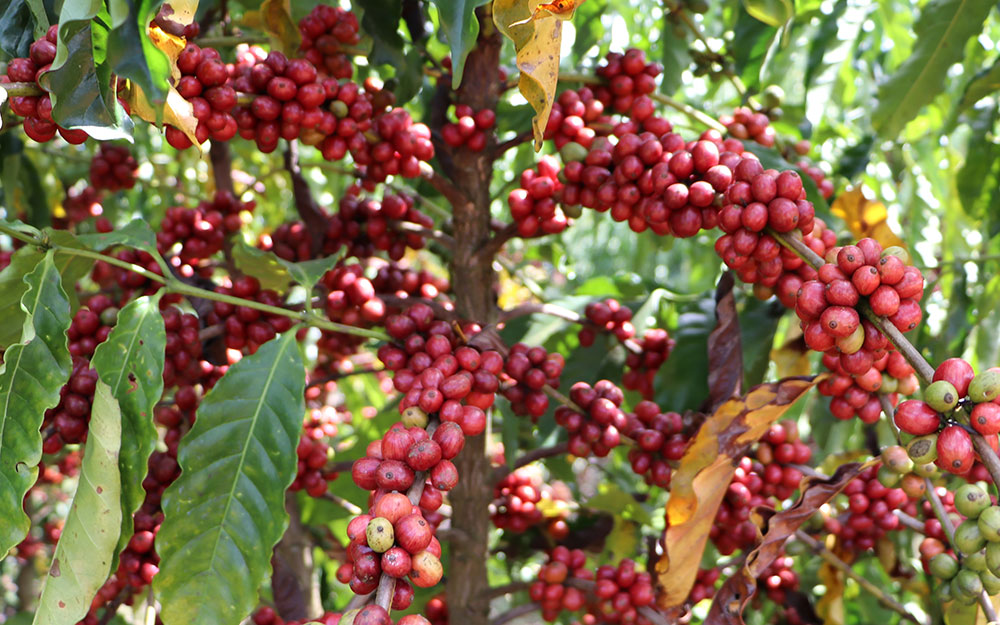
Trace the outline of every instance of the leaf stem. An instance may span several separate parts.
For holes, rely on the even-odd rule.
[[[38,96],[47,93],[34,82],[0,82],[0,88],[4,89],[9,97],[30,96]]]

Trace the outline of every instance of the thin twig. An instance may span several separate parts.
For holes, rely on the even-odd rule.
[[[384,371],[384,367],[370,367],[366,368],[361,368],[350,371],[334,373],[312,381],[307,384],[307,388],[326,385],[326,383],[357,375],[361,375],[377,373]]]
[[[419,234],[427,238],[435,240],[439,242],[449,249],[454,249],[455,245],[455,241],[452,236],[438,230],[426,227],[407,221],[392,220],[389,222],[391,227],[399,231]]]
[[[922,522],[906,513],[902,510],[898,509],[892,512],[899,518],[901,523],[911,529],[921,534],[925,534],[924,525]]]
[[[518,582],[513,582],[503,585],[490,588],[487,597],[491,599],[506,595],[528,590],[532,583],[520,581]]]
[[[510,149],[518,146],[531,140],[533,136],[533,131],[524,131],[505,141],[496,145],[493,150],[494,157],[498,157]]]
[[[353,515],[358,515],[363,514],[364,510],[351,502],[331,492],[327,492],[322,495],[321,498],[336,504],[346,510]]]
[[[541,607],[537,602],[532,602],[518,605],[490,620],[489,625],[502,625],[518,618],[532,613],[541,609]]]
[[[688,15],[688,11],[680,10],[672,14],[678,16],[706,48],[706,52],[718,58],[723,58],[721,54],[712,50],[707,39],[701,31]],[[739,77],[734,74],[731,70],[723,66],[723,73],[732,84],[742,99],[746,96],[746,89]]]
[[[563,454],[568,451],[568,442],[564,441],[548,447],[539,447],[527,452],[515,460],[511,467],[503,466],[495,468],[493,477],[494,483],[498,482],[515,470],[538,460]]]
[[[858,583],[861,587],[874,596],[884,605],[899,614],[904,618],[920,625],[923,623],[913,615],[901,604],[872,582],[860,575],[850,566],[814,538],[801,530],[796,530],[795,535],[796,539],[806,544],[809,548],[826,562],[839,570]]]

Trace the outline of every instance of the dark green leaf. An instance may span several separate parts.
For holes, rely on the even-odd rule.
[[[407,102],[417,94],[423,81],[421,56],[415,52],[404,51],[405,43],[399,32],[399,25],[402,13],[402,3],[398,0],[357,0],[356,4],[364,9],[361,25],[363,30],[372,37],[373,45],[370,61],[378,65],[388,65],[394,68],[396,73],[394,78],[396,85],[394,91],[398,105]]]
[[[519,443],[520,421],[510,408],[509,403],[502,402],[500,412],[501,412],[502,440],[507,469],[513,469],[514,463],[518,456],[520,447]]]
[[[111,571],[122,518],[120,496],[119,451],[122,445],[121,413],[117,402],[106,384],[98,382],[93,403],[79,482],[46,578],[34,621],[34,625],[73,625],[87,615],[94,597]]]
[[[39,228],[51,225],[51,217],[45,191],[42,185],[38,171],[33,162],[23,151],[23,142],[10,132],[0,136],[0,152],[3,156],[0,162],[0,181],[2,185],[4,206],[8,208],[8,215],[23,215],[27,223]]]
[[[457,90],[461,83],[464,69],[465,60],[469,52],[475,45],[479,30],[479,23],[475,13],[476,7],[485,4],[489,0],[433,0],[437,8],[443,34],[451,50],[453,78],[452,87]]]
[[[120,310],[115,327],[106,340],[97,347],[91,363],[101,378],[108,386],[121,407],[123,436],[129,443],[122,447],[120,459],[122,524],[119,548],[123,548],[132,533],[132,514],[140,507],[145,495],[142,484],[147,471],[147,461],[156,444],[157,436],[153,421],[153,410],[162,393],[165,339],[164,321],[159,309],[160,294],[137,298]]]
[[[822,67],[824,57],[830,45],[837,41],[837,34],[840,28],[839,21],[847,7],[847,0],[837,0],[831,12],[823,15],[818,29],[813,37],[810,45],[805,75],[805,88],[809,88]]]
[[[334,268],[344,255],[347,250],[342,247],[336,254],[307,261],[291,262],[279,258],[279,262],[284,266],[293,280],[311,292],[312,288],[317,284],[324,274]]]
[[[877,107],[872,114],[872,125],[881,137],[895,138],[910,120],[914,119],[922,107],[932,101],[944,89],[944,80],[951,65],[962,60],[966,42],[980,33],[984,22],[995,2],[991,0],[932,0],[923,7],[914,28],[917,38],[911,53],[905,62],[879,87]]]
[[[999,90],[1000,90],[1000,58],[993,65],[978,72],[974,78],[966,87],[960,104],[957,111],[960,112],[965,110],[983,98]]]
[[[836,174],[852,181],[864,171],[871,159],[871,153],[875,139],[874,135],[867,135],[857,143],[843,151]]]
[[[794,16],[794,9],[790,0],[743,0],[743,5],[747,12],[756,19],[771,26],[778,27],[782,25]]]
[[[794,170],[799,173],[809,201],[813,203],[817,215],[824,219],[828,224],[829,208],[827,202],[820,194],[815,182],[802,170],[787,161],[773,148],[765,147],[753,141],[743,141],[745,149],[758,157],[762,165],[766,168],[772,168],[779,171],[788,170]]]
[[[104,8],[102,2],[91,0],[72,0],[65,3],[61,12],[56,57],[49,71],[42,75],[38,82],[51,93],[53,107],[52,116],[62,127],[83,129],[94,138],[101,140],[131,138],[132,122],[117,102],[111,81],[110,68],[100,66],[106,54],[107,28],[92,19]]]
[[[140,249],[149,252],[156,252],[156,238],[148,223],[142,219],[134,219],[126,225],[107,233],[98,233],[81,235],[77,235],[77,242],[90,249],[101,251],[114,246],[123,245]]]
[[[748,86],[756,86],[760,80],[760,71],[771,43],[777,32],[777,28],[768,25],[754,18],[740,6],[736,23],[733,29],[733,41],[730,47],[730,53],[733,58],[736,72]]]
[[[201,402],[194,425],[182,440],[177,458],[183,473],[163,494],[165,518],[157,536],[157,550],[162,560],[154,584],[163,609],[160,616],[167,625],[237,625],[257,604],[257,589],[269,577],[271,552],[287,526],[288,518],[284,505],[284,493],[296,475],[296,452],[304,411],[304,367],[293,330],[261,346],[257,352],[235,363]]]
[[[264,289],[272,289],[282,292],[286,291],[292,279],[287,268],[278,256],[272,253],[251,246],[242,241],[238,241],[233,247],[232,254],[234,262],[239,270],[249,276],[256,278]]]
[[[170,69],[169,61],[164,53],[154,46],[148,36],[148,31],[146,27],[159,10],[162,0],[120,0],[109,3],[112,25],[107,44],[107,57],[113,71],[118,77],[130,79],[138,84],[154,105],[165,99]],[[122,15],[117,13],[123,9],[127,11]]]
[[[671,407],[671,410],[680,411],[698,408],[708,395],[708,337],[715,326],[714,297],[710,293],[695,304],[688,306],[678,319],[676,333],[671,333],[677,342],[669,358],[657,374],[654,386],[657,390],[656,400],[662,405]]]
[[[29,48],[34,39],[33,26],[33,21],[30,8],[25,0],[4,0],[2,11],[0,11],[0,48],[3,52],[12,57],[28,57]]]
[[[997,106],[977,110],[970,121],[971,130],[963,164],[956,176],[955,181],[963,211],[968,215],[977,219],[996,218],[994,207],[990,205],[991,193],[996,187],[1000,171],[1000,145],[996,141],[992,131],[995,127],[999,116]]]
[[[71,367],[66,335],[70,322],[70,309],[54,260],[54,251],[49,251],[40,260],[32,271],[20,273],[26,285],[20,304],[25,318],[21,341],[7,348],[0,374],[0,554],[4,554],[26,536],[30,521],[21,507],[25,494],[35,481],[42,452],[42,440],[40,428],[45,411],[59,404],[60,389],[68,379]]]
[[[743,347],[744,375],[744,388],[750,388],[764,382],[770,360],[770,354],[778,324],[786,310],[776,301],[762,302],[755,298],[747,298],[739,317]]]
[[[681,85],[683,71],[688,68],[691,63],[687,39],[683,36],[679,37],[671,33],[665,33],[664,37],[659,41],[660,53],[660,61],[663,67],[660,90],[664,94],[673,94]]]

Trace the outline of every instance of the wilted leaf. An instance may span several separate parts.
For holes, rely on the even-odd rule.
[[[932,101],[943,89],[948,70],[953,64],[962,60],[966,42],[981,32],[984,22],[995,3],[991,0],[932,0],[924,5],[914,28],[916,39],[913,49],[905,62],[878,89],[878,104],[872,115],[872,125],[881,137],[892,138],[899,134],[908,122],[915,118],[922,107]]]
[[[132,82],[126,94],[126,100],[130,106],[131,113],[148,122],[158,125],[162,122],[180,129],[195,145],[199,145],[195,133],[198,122],[194,116],[192,104],[182,97],[172,84],[169,88],[162,108],[149,100],[148,96],[139,85]],[[149,39],[152,45],[166,55],[169,64],[172,83],[176,84],[181,75],[176,63],[179,55],[186,45],[186,39],[171,34],[161,29],[155,24],[151,24],[148,31]],[[175,11],[171,19],[180,23],[189,23],[193,15],[186,11]]]
[[[552,16],[532,20],[534,12],[547,4],[534,0],[524,3],[517,0],[495,0],[493,6],[494,21],[501,32],[515,43],[516,63],[520,71],[519,90],[536,112],[532,122],[536,152],[541,149],[543,132],[551,112],[557,86],[561,45],[562,22],[572,18],[573,10],[578,3],[571,0],[562,0],[554,4],[573,4],[566,12],[554,13],[544,11]]]
[[[732,272],[726,271],[720,280],[716,292],[716,313],[717,325],[708,338],[709,370],[708,381],[709,387],[708,412],[713,412],[723,403],[740,393],[743,374],[742,352],[739,320],[732,290],[735,282]]]
[[[743,567],[725,582],[716,594],[707,621],[719,624],[743,624],[742,612],[756,590],[756,579],[779,557],[784,553],[784,544],[820,507],[828,502],[851,481],[876,461],[863,464],[855,463],[843,465],[828,479],[808,477],[802,483],[800,497],[791,507],[776,513],[769,509],[758,509],[765,520],[761,528],[762,539],[759,545],[747,554]]]
[[[272,42],[272,48],[279,50],[289,55],[295,52],[301,44],[301,35],[291,15],[291,9],[290,0],[264,0],[259,10],[249,11],[244,15],[244,22],[246,26],[267,32]]]
[[[905,243],[890,229],[887,223],[888,215],[887,209],[881,202],[867,198],[862,188],[855,188],[843,192],[839,194],[831,207],[832,213],[844,220],[853,236],[857,239],[871,237],[880,243],[882,247],[897,246],[906,247]]]
[[[658,598],[660,608],[670,608],[683,604],[692,587],[713,520],[734,473],[736,465],[752,443],[756,441],[807,391],[818,381],[817,377],[787,379],[754,387],[744,397],[728,401],[703,423],[681,460],[672,480],[671,495],[667,505],[667,528],[664,553],[654,567],[662,590]]]

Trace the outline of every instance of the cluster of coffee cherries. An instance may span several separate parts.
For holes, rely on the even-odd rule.
[[[255,352],[259,346],[292,327],[294,322],[288,317],[267,313],[243,306],[238,306],[225,302],[216,301],[212,310],[207,316],[208,325],[224,324],[224,341],[227,348],[233,350],[246,350],[248,354]],[[261,288],[260,282],[254,277],[244,276],[233,281],[231,287],[221,286],[215,288],[217,292],[245,299],[251,299],[261,303],[273,306],[281,306],[283,300],[275,291]]]
[[[14,96],[10,98],[10,107],[12,112],[24,118],[23,129],[28,137],[40,143],[51,141],[57,133],[70,144],[81,144],[89,137],[83,130],[63,128],[52,119],[52,103],[48,93],[38,96]],[[38,77],[49,69],[56,56],[56,48],[58,25],[51,25],[43,37],[33,42],[29,49],[29,56],[24,58],[13,58],[8,62],[6,76],[0,76],[0,82],[33,83],[38,86]]]
[[[656,90],[656,77],[663,71],[659,64],[647,62],[644,51],[632,48],[623,53],[609,53],[602,64],[594,72],[608,84],[594,88],[595,95],[600,101],[609,102],[612,109],[619,113],[626,113],[631,110],[636,99],[642,96],[647,96]]]
[[[305,625],[309,624],[330,625],[339,625],[343,619],[340,613],[328,611],[318,618],[302,620],[286,620],[281,618],[274,609],[269,606],[263,606],[254,612],[251,619],[254,625]]]
[[[314,408],[305,419],[303,430],[296,452],[298,460],[298,467],[296,477],[289,490],[305,490],[310,496],[319,497],[327,492],[327,483],[337,477],[337,473],[324,468],[333,453],[328,440],[337,434],[337,425],[327,412]]]
[[[320,4],[298,22],[301,38],[300,49],[308,60],[322,72],[336,79],[347,79],[352,76],[353,70],[348,54],[344,52],[345,48],[356,46],[360,40],[358,18],[351,12],[338,7]]]
[[[969,363],[961,358],[950,358],[941,363],[935,371],[932,382],[924,391],[924,400],[908,400],[899,404],[894,415],[895,424],[904,432],[918,437],[909,443],[908,448],[912,459],[919,464],[934,462],[943,470],[959,475],[965,475],[973,468],[976,454],[970,433],[955,421],[955,410],[968,410],[970,426],[996,451],[998,444],[997,435],[1000,430],[1000,406],[995,401],[1000,395],[1000,369],[992,368],[977,375]]]
[[[522,343],[517,343],[511,347],[505,364],[503,380],[504,384],[503,395],[508,399],[515,414],[529,416],[535,421],[548,411],[549,401],[544,389],[546,386],[557,388],[566,361],[559,353],[549,353],[542,347],[531,347]]]
[[[831,517],[824,520],[826,530],[837,536],[845,550],[852,552],[860,552],[873,549],[878,541],[887,533],[900,527],[900,518],[894,514],[894,510],[904,510],[908,508],[915,513],[915,506],[906,493],[900,488],[887,488],[878,478],[880,464],[867,469],[847,485],[842,492],[847,498],[847,515],[843,519]]]
[[[516,533],[522,533],[532,527],[545,523],[548,534],[557,540],[565,537],[569,529],[565,519],[569,514],[570,491],[563,482],[545,483],[540,467],[528,465],[513,471],[500,480],[494,488],[494,500],[491,506],[491,519],[497,528]]]
[[[564,211],[556,202],[556,197],[562,186],[559,177],[559,164],[553,156],[545,155],[540,158],[535,169],[528,169],[522,172],[520,179],[520,187],[512,190],[509,194],[507,200],[519,236],[526,238],[562,232],[568,226],[568,218]]]
[[[89,171],[91,185],[98,190],[106,190],[113,192],[134,188],[138,166],[136,160],[127,147],[114,145],[106,142],[102,142],[97,153],[92,158]]]
[[[321,283],[327,290],[325,309],[327,316],[334,321],[357,327],[365,326],[384,320],[386,313],[385,304],[377,297],[373,284],[365,275],[363,267],[356,262],[337,266],[322,276]]]
[[[167,306],[162,309],[162,313],[166,335],[163,377],[165,387],[169,388],[180,383],[197,380],[201,374],[200,360],[203,346],[199,337],[200,325],[197,315],[184,313],[174,306]]]
[[[398,263],[391,262],[379,267],[375,276],[372,280],[376,293],[390,295],[400,298],[417,297],[433,300],[450,290],[450,284],[447,278],[438,276],[425,269],[416,271]]]
[[[602,129],[610,124],[612,118],[605,113],[606,106],[604,102],[596,98],[593,91],[588,87],[583,87],[577,90],[567,90],[562,92],[554,102],[543,135],[544,139],[553,141],[556,148],[561,149],[572,142],[585,149],[590,149],[595,137],[608,133]],[[565,163],[577,159],[572,157],[574,153],[579,152],[578,148],[569,148],[571,158],[564,158]]]
[[[708,536],[722,555],[729,555],[738,550],[752,546],[757,540],[757,528],[750,519],[750,512],[755,506],[768,504],[768,496],[764,494],[764,471],[762,463],[745,456],[740,459],[731,482],[719,508]]]
[[[414,198],[406,194],[385,193],[381,200],[362,196],[358,185],[352,185],[342,197],[338,205],[338,212],[329,220],[325,234],[324,248],[346,246],[348,254],[362,258],[372,256],[376,250],[386,252],[390,259],[399,261],[408,249],[418,250],[424,248],[425,240],[423,234],[396,229],[400,221],[426,228],[434,226],[433,220],[416,208]]]
[[[738,139],[751,139],[763,146],[770,147],[775,144],[776,133],[770,122],[769,116],[761,112],[756,113],[747,107],[740,107],[735,109],[732,115],[724,115],[719,118],[719,122],[726,127],[729,134]]]
[[[644,477],[647,484],[654,485],[665,489],[669,487],[672,475],[671,462],[676,462],[682,457],[690,439],[683,434],[683,421],[681,415],[675,412],[664,412],[652,401],[644,400],[635,405],[634,413],[628,415],[625,434],[635,441],[635,446],[629,450],[628,457],[633,472]]]
[[[627,429],[628,423],[627,417],[620,407],[624,399],[624,394],[618,386],[607,380],[600,380],[592,386],[583,382],[576,383],[570,390],[570,399],[583,413],[565,405],[559,406],[555,412],[555,422],[565,428],[569,434],[568,452],[579,457],[587,457],[593,455],[604,458],[610,451],[621,443],[621,433]]]
[[[695,604],[706,599],[711,599],[715,594],[715,585],[722,573],[721,569],[717,567],[713,567],[707,569],[699,568],[696,574],[696,578],[688,597],[688,603]]]
[[[589,602],[585,591],[575,586],[569,585],[574,580],[593,580],[594,572],[586,568],[586,554],[580,549],[570,550],[563,546],[557,546],[548,556],[548,560],[538,571],[537,578],[529,588],[529,597],[540,604],[543,619],[549,622],[555,622],[563,611],[576,612],[585,608]]]
[[[983,591],[992,596],[1000,593],[1000,506],[994,505],[989,495],[977,485],[965,484],[954,492],[954,506],[957,512],[966,517],[955,529],[952,545],[960,556],[943,551],[933,556],[929,561],[927,568],[932,575],[941,581],[938,591],[939,598],[944,602],[955,600],[963,604],[970,605],[978,601]]]
[[[755,452],[755,457],[763,466],[763,481],[762,490],[763,494],[776,497],[780,500],[787,500],[797,490],[803,476],[801,471],[793,465],[807,465],[812,455],[812,450],[807,444],[799,439],[797,424],[792,421],[783,421],[770,427],[761,440]]]
[[[454,115],[457,121],[444,123],[441,132],[442,138],[447,145],[453,148],[458,148],[465,146],[469,151],[480,152],[485,148],[487,141],[487,134],[494,126],[497,114],[491,109],[476,111],[464,104],[459,104],[454,107]]]
[[[237,134],[237,123],[232,113],[237,104],[237,92],[230,83],[229,69],[214,48],[202,48],[190,42],[177,57],[177,67],[181,74],[176,86],[177,92],[191,104],[193,117],[198,121],[195,131],[196,140],[200,144],[210,138],[214,141],[228,141]],[[167,142],[176,149],[185,149],[192,144],[190,138],[180,129],[168,125],[165,135]]]
[[[629,351],[626,357],[626,370],[622,378],[623,385],[626,389],[638,391],[646,399],[651,399],[654,395],[654,381],[658,371],[669,357],[676,343],[665,329],[659,328],[649,328],[644,332],[642,337],[635,341],[640,351]]]
[[[602,301],[588,303],[584,310],[584,315],[588,323],[593,325],[584,325],[578,334],[580,344],[585,347],[592,345],[596,336],[597,330],[613,334],[620,341],[625,341],[635,336],[635,329],[632,323],[632,310],[612,298],[608,298]]]
[[[503,370],[503,357],[496,351],[479,349],[462,344],[462,339],[448,322],[434,319],[434,310],[422,303],[409,307],[404,313],[390,316],[386,321],[386,330],[399,344],[384,344],[378,351],[379,358],[393,374],[393,383],[397,391],[404,394],[399,405],[404,416],[410,408],[417,408],[425,415],[437,414],[441,422],[457,424],[466,436],[476,436],[486,429],[486,410],[492,406],[500,384],[499,376]],[[462,331],[462,337],[469,337],[478,332],[478,326],[468,325]]]

